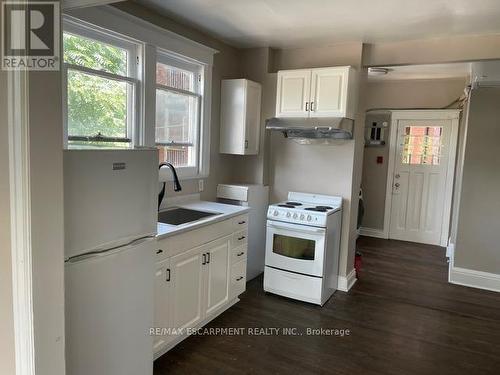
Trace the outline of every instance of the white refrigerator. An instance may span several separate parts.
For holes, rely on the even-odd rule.
[[[157,150],[148,149],[128,150],[68,150],[64,152],[65,252],[66,367],[69,375],[150,375],[153,371],[152,337],[148,333],[153,324],[154,262],[155,238],[157,223],[158,165]]]

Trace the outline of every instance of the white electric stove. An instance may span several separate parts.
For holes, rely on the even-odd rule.
[[[264,291],[308,302],[323,305],[337,288],[341,225],[342,198],[335,196],[290,192],[287,201],[275,204],[269,206],[267,217],[266,250],[264,281]]]

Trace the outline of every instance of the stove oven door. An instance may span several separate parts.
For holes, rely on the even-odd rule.
[[[268,220],[267,223],[266,246],[266,265],[280,269],[312,276],[323,276],[323,266],[325,247],[325,229],[315,227]]]

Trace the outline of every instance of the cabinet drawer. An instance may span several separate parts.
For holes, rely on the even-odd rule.
[[[238,231],[247,228],[248,224],[248,216],[246,213],[245,215],[241,215],[233,219],[233,227],[235,231]]]
[[[246,290],[246,267],[247,263],[246,260],[242,260],[231,267],[230,298],[235,298]]]
[[[231,250],[231,264],[234,264],[238,262],[247,258],[247,246],[245,243],[245,245],[238,247],[233,247]]]
[[[244,229],[233,234],[232,241],[232,247],[239,247],[247,243],[248,241],[248,233],[247,229]]]

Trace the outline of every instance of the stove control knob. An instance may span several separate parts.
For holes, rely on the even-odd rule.
[[[305,217],[304,214],[301,214],[300,216],[300,220],[304,220]]]
[[[311,221],[312,219],[311,215],[308,215],[307,217],[307,221]]]
[[[289,212],[288,213],[287,211],[286,216],[288,219],[291,215],[291,213]]]
[[[273,213],[274,216],[278,216],[279,215],[279,211],[277,210],[276,209]]]
[[[293,216],[294,219],[297,219],[298,216],[297,213],[294,213]]]

